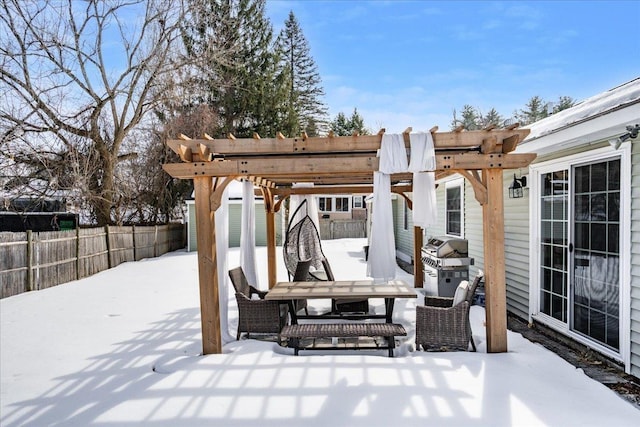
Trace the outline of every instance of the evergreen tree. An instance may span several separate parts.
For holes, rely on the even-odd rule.
[[[517,118],[521,125],[527,125],[549,116],[549,112],[550,104],[544,102],[544,100],[539,96],[533,96],[527,103],[524,108],[514,113],[515,117]]]
[[[501,127],[504,121],[503,117],[501,116],[495,108],[491,108],[487,114],[482,117],[482,128],[486,128],[492,125],[496,127]]]
[[[231,133],[244,138],[255,132],[266,134],[275,134],[275,129],[280,128],[279,117],[283,114],[278,103],[284,94],[281,90],[283,82],[277,68],[278,59],[274,52],[272,27],[265,13],[265,0],[189,0],[191,15],[184,25],[183,37],[188,56],[201,58],[196,71],[196,82],[199,92],[194,98],[193,103],[203,102],[214,108],[220,119],[219,135]]]
[[[475,108],[467,104],[463,106],[461,114],[461,119],[457,118],[456,110],[454,108],[453,116],[453,120],[451,124],[451,128],[454,129],[462,125],[465,130],[475,130],[479,128],[478,123],[481,118]]]
[[[287,20],[277,39],[277,48],[280,55],[282,73],[288,80],[287,88],[285,120],[283,131],[290,136],[297,135],[305,131],[311,136],[317,135],[326,123],[327,109],[322,100],[324,90],[321,85],[321,79],[314,61],[310,54],[310,49],[296,18],[291,10]]]
[[[554,104],[552,112],[554,114],[560,111],[573,107],[575,104],[575,100],[572,98],[568,96],[560,96],[557,103],[555,104]]]
[[[355,108],[350,118],[347,118],[343,112],[339,112],[334,120],[331,121],[329,125],[331,131],[337,136],[349,136],[355,133],[362,135],[369,135],[370,133],[368,129],[364,125],[364,120],[361,115],[357,111]]]
[[[540,96],[534,96],[529,100],[524,109],[514,112],[514,118],[522,125],[527,125],[573,106],[575,102],[572,97],[564,96],[560,96],[557,103],[551,103],[545,102]],[[496,127],[503,127],[505,123],[504,119],[495,108],[491,108],[485,116],[477,109],[468,104],[463,106],[461,114],[461,118],[458,118],[456,110],[453,111],[453,119],[451,123],[451,128],[454,129],[461,125],[466,130],[474,130],[486,128],[492,125]]]

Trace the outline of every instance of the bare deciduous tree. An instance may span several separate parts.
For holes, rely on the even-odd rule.
[[[52,0],[46,1],[0,0],[0,96],[3,100],[0,108],[0,150],[5,157],[2,166],[22,167],[34,171],[34,164],[41,164],[41,171],[52,174],[55,165],[65,170],[66,183],[57,178],[56,186],[64,185],[85,193],[96,223],[101,225],[115,222],[114,211],[119,189],[114,176],[119,161],[132,158],[131,153],[123,153],[123,143],[131,132],[163,99],[168,92],[159,86],[171,80],[166,76],[180,66],[177,50],[181,44],[179,27],[183,11],[181,2],[173,0]]]

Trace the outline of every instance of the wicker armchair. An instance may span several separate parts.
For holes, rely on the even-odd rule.
[[[469,313],[475,292],[483,277],[483,272],[479,271],[469,288],[463,301],[453,306],[453,298],[425,296],[425,306],[416,306],[416,347],[422,346],[423,350],[455,350],[468,351],[470,341],[473,351],[476,351],[469,319]]]
[[[242,333],[262,333],[266,334],[273,333],[279,335],[283,327],[286,323],[288,312],[287,306],[276,301],[267,301],[264,298],[268,292],[259,290],[249,284],[241,267],[237,267],[229,271],[229,276],[236,291],[236,299],[238,307],[238,326],[236,339],[239,340]],[[253,294],[257,295],[259,299],[250,299]]]

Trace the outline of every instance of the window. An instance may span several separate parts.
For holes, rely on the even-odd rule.
[[[445,195],[446,199],[445,208],[446,232],[449,235],[463,237],[463,187],[464,179],[456,179],[446,183]]]
[[[352,207],[355,208],[362,208],[364,207],[364,203],[363,201],[364,197],[362,196],[353,196],[352,198],[353,202],[351,203],[353,203]]]
[[[347,197],[336,197],[335,200],[336,201],[335,206],[336,206],[335,210],[338,212],[348,212],[349,210],[349,198]]]
[[[409,214],[409,210],[407,200],[403,198],[403,230],[408,230],[409,228],[409,217],[408,219]]]
[[[323,196],[318,198],[318,208],[320,212],[350,212],[350,198],[345,196],[339,196],[327,197]]]
[[[319,197],[318,202],[318,207],[321,212],[329,212],[333,211],[332,205],[333,207],[332,200],[334,200],[330,197]]]

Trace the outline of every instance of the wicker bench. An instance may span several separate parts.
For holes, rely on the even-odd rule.
[[[317,347],[304,347],[300,345],[300,340],[306,338],[340,338],[363,337],[385,337],[387,345],[383,347],[377,346],[363,346],[353,347],[353,349],[388,349],[389,353],[389,357],[393,357],[393,350],[395,347],[395,337],[408,335],[405,329],[401,324],[387,323],[310,323],[304,324],[285,325],[281,332],[281,337],[289,339],[289,345],[294,348],[295,355],[299,355],[299,350],[307,350],[320,349]],[[322,349],[334,349],[338,350],[344,348],[336,347],[322,347]]]

